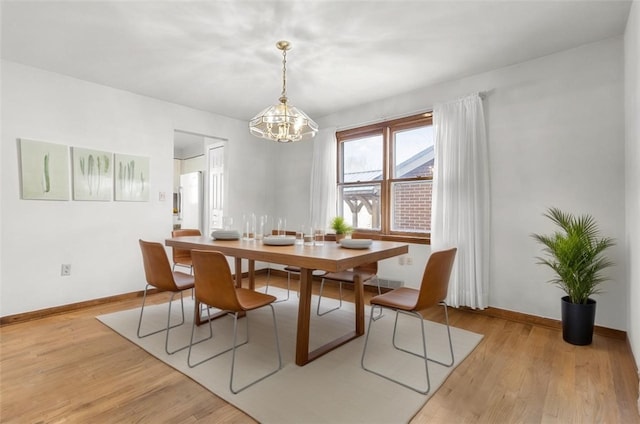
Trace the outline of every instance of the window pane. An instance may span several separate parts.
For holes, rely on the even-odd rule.
[[[396,231],[430,233],[432,197],[432,186],[431,181],[411,181],[409,182],[394,182],[391,186],[392,195],[391,216],[391,230]]]
[[[383,140],[382,135],[375,135],[346,141],[342,143],[343,153],[343,171],[342,182],[374,181],[382,179],[383,153]]]
[[[394,163],[393,172],[394,178],[404,178],[432,176],[434,160],[433,126],[423,126],[406,130],[394,132]]]
[[[354,228],[379,230],[381,226],[381,207],[380,198],[381,188],[380,184],[368,184],[370,185],[352,186],[341,186],[339,190],[340,202],[342,209],[341,213],[347,223]]]

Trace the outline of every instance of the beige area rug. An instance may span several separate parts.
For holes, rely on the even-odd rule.
[[[164,332],[141,339],[135,336],[140,309],[128,310],[96,317],[102,322],[126,338],[262,423],[396,423],[407,422],[415,415],[461,361],[465,359],[482,339],[482,335],[451,327],[455,359],[454,367],[448,368],[429,362],[431,392],[425,396],[404,388],[363,370],[360,365],[365,336],[354,340],[302,367],[295,365],[295,337],[298,299],[293,292],[290,300],[275,304],[283,362],[283,367],[279,372],[236,395],[229,391],[231,351],[194,368],[187,367],[187,349],[168,356],[164,350]],[[267,371],[276,364],[271,316],[269,307],[248,313],[250,338],[249,343],[239,348],[236,360],[236,388]],[[391,347],[394,314],[385,310],[385,316],[374,324],[374,330],[370,337],[367,359],[368,366],[390,372],[412,384],[419,383],[418,377],[425,375],[419,359],[399,352]],[[312,349],[353,329],[353,303],[344,303],[342,308],[321,317],[316,316],[317,296],[312,303],[311,340]],[[214,339],[195,346],[192,355],[192,363],[231,345],[232,317],[224,317],[213,322]],[[425,321],[428,356],[447,360],[448,342],[445,325]],[[419,321],[400,315],[402,331],[398,335],[398,342],[416,351],[420,350]],[[188,344],[193,314],[193,300],[185,296],[186,324],[171,331],[170,349]],[[167,304],[146,307],[143,331],[166,325]],[[337,299],[322,298],[322,307],[337,305]],[[208,326],[204,325],[196,329],[197,337],[208,335]],[[179,322],[179,300],[173,306],[175,322]],[[283,297],[284,290],[273,288],[271,293]],[[244,333],[245,323],[240,319],[239,336]],[[367,305],[365,318],[367,323],[370,309]]]

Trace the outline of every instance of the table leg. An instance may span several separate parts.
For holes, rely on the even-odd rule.
[[[195,300],[195,307],[194,305],[195,311],[195,323],[198,327],[199,326],[206,323],[210,321],[208,317],[203,319],[201,315],[202,311],[201,310],[201,303],[197,300]],[[227,311],[220,311],[213,314],[211,314],[211,320],[213,320],[227,315]]]
[[[296,365],[303,365],[309,362],[309,343],[310,321],[311,302],[312,292],[312,282],[313,278],[311,269],[302,268],[300,274],[300,293],[298,317],[297,328],[296,353]]]
[[[242,258],[238,257],[235,257],[235,273],[236,287],[241,289],[242,285]]]
[[[255,290],[255,261],[251,258],[248,262],[248,269],[249,285],[249,289],[254,290]]]
[[[360,275],[356,273],[354,280],[355,302],[355,331],[358,336],[365,334],[365,316],[364,312],[365,308],[364,301],[364,292],[362,279]]]
[[[201,303],[197,300],[195,300],[195,307],[194,305],[195,311],[194,310],[195,319],[195,323],[198,327],[199,326],[203,323],[201,319],[200,308]]]
[[[301,269],[299,310],[298,315],[296,349],[296,364],[300,366],[304,365],[312,361],[338,347],[364,334],[365,330],[364,307],[364,292],[362,280],[358,274],[354,280],[355,302],[355,329],[340,337],[317,348],[309,353],[310,329],[310,317],[312,290],[312,269]]]

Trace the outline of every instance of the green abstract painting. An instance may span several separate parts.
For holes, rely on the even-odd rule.
[[[69,200],[69,172],[70,174],[68,146],[26,139],[20,139],[21,176],[22,190],[22,199],[35,200]]]
[[[73,200],[85,200],[108,201],[112,200],[113,184],[113,153],[76,147],[72,147],[73,171]]]
[[[137,156],[120,154],[115,154],[115,201],[149,201],[149,158]]]

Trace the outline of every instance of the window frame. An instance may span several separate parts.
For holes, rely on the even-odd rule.
[[[380,202],[381,206],[380,230],[357,229],[353,234],[353,238],[370,238],[374,239],[407,242],[422,244],[430,244],[430,233],[399,231],[391,231],[392,195],[391,188],[395,182],[427,181],[431,182],[433,179],[432,175],[421,176],[408,178],[395,178],[392,171],[395,165],[393,144],[395,132],[402,131],[414,128],[433,125],[432,111],[424,113],[336,132],[337,148],[337,193],[341,192],[342,187],[356,186],[368,183],[373,184],[380,184],[381,189]],[[344,166],[343,149],[343,142],[375,135],[382,135],[383,153],[382,179],[363,182],[344,182],[343,175]],[[338,209],[344,216],[343,205],[338,204]],[[343,203],[341,195],[338,200]]]

